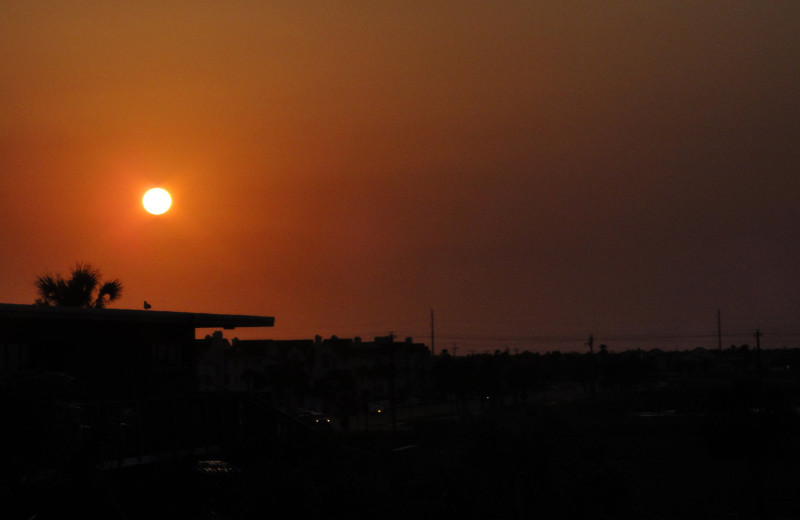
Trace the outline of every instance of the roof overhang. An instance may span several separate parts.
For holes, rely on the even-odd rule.
[[[75,307],[15,304],[0,304],[0,317],[8,319],[27,319],[70,320],[137,323],[169,324],[180,325],[195,328],[216,328],[233,329],[237,327],[274,327],[274,317],[263,316],[197,313],[166,311],[120,309],[98,309]]]

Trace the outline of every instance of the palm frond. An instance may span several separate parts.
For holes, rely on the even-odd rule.
[[[107,304],[120,298],[122,293],[123,286],[119,279],[114,279],[114,280],[104,283],[101,287],[95,300],[94,305],[97,308],[104,308]]]
[[[93,294],[100,282],[100,272],[89,264],[82,263],[78,263],[71,273],[71,277],[67,283],[67,293],[71,305],[89,307],[93,305]]]
[[[62,292],[66,282],[59,276],[53,276],[48,274],[48,275],[38,276],[34,283],[39,297],[36,301],[40,304],[45,305],[55,305],[59,304],[59,296]]]

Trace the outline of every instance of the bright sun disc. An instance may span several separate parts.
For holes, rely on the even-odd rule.
[[[171,207],[171,198],[169,194],[166,190],[159,188],[155,188],[146,192],[142,200],[144,208],[151,214],[157,215],[165,213]]]

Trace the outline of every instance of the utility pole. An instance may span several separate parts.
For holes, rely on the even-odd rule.
[[[396,367],[395,363],[394,340],[394,333],[390,332],[388,337],[390,354],[389,381],[390,403],[392,426],[393,431],[396,430],[396,406],[395,383]]]
[[[718,350],[722,352],[722,343],[721,322],[721,315],[720,310],[718,307],[717,315],[717,319],[718,339]]]
[[[762,335],[760,329],[757,329],[754,334],[754,336],[756,339],[756,357],[757,373],[760,374],[761,370],[761,366],[760,343],[760,339]]]
[[[596,361],[593,350],[594,337],[590,333],[587,343],[590,349],[590,357],[589,361],[590,365],[590,392],[593,397],[596,392]]]
[[[435,345],[434,324],[434,312],[431,308],[430,314],[431,328],[431,356],[435,355]]]

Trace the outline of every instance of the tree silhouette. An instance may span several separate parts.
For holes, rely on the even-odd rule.
[[[39,296],[35,303],[41,305],[66,306],[93,308],[104,308],[121,297],[123,286],[119,280],[115,279],[101,284],[101,275],[99,270],[86,263],[78,263],[72,271],[70,278],[66,279],[59,275],[45,275],[37,277],[35,284]]]

